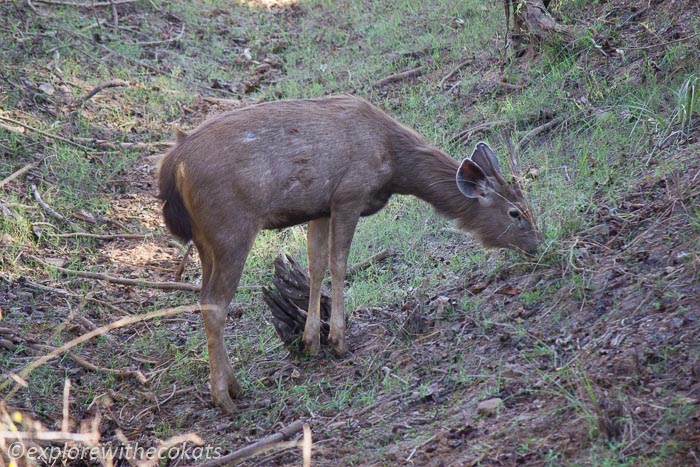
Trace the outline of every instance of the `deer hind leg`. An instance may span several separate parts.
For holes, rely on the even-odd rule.
[[[309,266],[310,285],[309,302],[303,340],[306,353],[310,355],[318,355],[320,348],[320,307],[321,289],[323,278],[328,266],[329,251],[328,247],[329,227],[329,218],[321,218],[310,221],[308,225],[307,243]]]
[[[341,356],[347,353],[348,349],[345,339],[344,285],[346,274],[347,259],[355,229],[360,216],[359,212],[345,211],[336,209],[332,211],[330,233],[330,267],[332,287],[332,298],[329,339],[331,349],[336,355]]]
[[[236,407],[232,399],[241,394],[241,388],[234,375],[224,343],[224,330],[227,313],[227,308],[237,289],[244,265],[257,231],[251,228],[244,232],[237,227],[238,238],[217,242],[214,247],[199,243],[197,245],[202,261],[203,275],[200,301],[202,305],[215,305],[215,310],[202,310],[209,357],[211,393],[213,402],[225,412],[231,414],[236,413]]]

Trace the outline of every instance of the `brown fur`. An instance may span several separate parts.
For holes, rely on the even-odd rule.
[[[203,263],[201,303],[218,305],[220,311],[203,313],[210,356],[212,394],[216,403],[230,413],[235,407],[230,399],[240,392],[223,345],[224,312],[235,292],[247,254],[258,231],[309,222],[309,254],[311,296],[304,342],[309,353],[318,353],[320,282],[329,264],[333,286],[330,343],[340,355],[347,350],[344,335],[343,285],[348,252],[358,218],[381,210],[393,194],[412,194],[432,204],[440,214],[457,220],[459,227],[472,232],[486,246],[516,248],[532,252],[540,240],[529,220],[522,215],[527,204],[518,190],[505,182],[483,148],[476,151],[464,172],[466,180],[459,188],[456,179],[459,163],[377,108],[359,98],[345,96],[313,100],[292,100],[267,103],[217,115],[188,134],[178,133],[176,146],[165,156],[158,175],[165,222],[172,233],[184,240],[193,239]]]

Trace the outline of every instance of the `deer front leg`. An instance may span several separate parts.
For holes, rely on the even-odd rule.
[[[303,338],[304,350],[310,355],[317,355],[320,351],[320,308],[321,288],[324,275],[328,265],[328,252],[329,218],[311,220],[308,225],[307,243],[309,266],[310,287],[309,302]]]
[[[359,213],[349,212],[344,212],[340,210],[334,210],[331,219],[330,242],[330,267],[332,287],[332,296],[329,341],[332,351],[339,356],[345,355],[348,351],[345,336],[344,288],[348,255],[356,226],[359,219]]]

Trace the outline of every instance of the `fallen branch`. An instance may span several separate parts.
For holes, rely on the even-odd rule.
[[[0,182],[0,189],[4,187],[8,183],[15,179],[20,177],[32,169],[36,167],[36,163],[29,163],[5,178]]]
[[[414,77],[421,75],[423,71],[423,67],[419,65],[419,67],[402,72],[393,74],[376,82],[371,86],[376,87],[382,87],[388,84],[399,81]]]
[[[364,408],[356,412],[348,414],[349,418],[358,419],[362,417],[367,413],[373,411],[379,407],[397,400],[410,394],[408,391],[403,393],[395,394],[386,398],[380,400],[371,405]]]
[[[158,41],[144,42],[140,42],[136,45],[145,46],[149,46],[160,45],[173,42],[180,40],[184,33],[185,28],[185,24],[183,23],[180,31],[178,35],[174,37],[167,39]]]
[[[60,234],[56,234],[56,236],[61,238],[80,237],[84,237],[97,239],[102,240],[127,239],[144,239],[148,236],[144,234],[96,234],[80,231],[82,232],[76,232]]]
[[[75,107],[80,107],[88,100],[94,96],[98,93],[107,88],[114,87],[126,87],[131,86],[129,82],[119,79],[108,81],[100,84],[95,87],[83,97],[78,99],[75,104]]]
[[[513,90],[521,90],[525,88],[529,85],[529,81],[523,84],[515,84],[506,82],[499,80],[494,80],[495,84],[506,89]]]
[[[312,433],[310,427],[307,423],[304,423],[303,426],[302,453],[303,451],[303,467],[311,467],[312,439]]]
[[[101,306],[104,306],[111,309],[112,311],[121,315],[128,314],[116,306],[89,296],[79,295],[67,290],[52,287],[36,283],[26,278],[22,278],[18,283],[32,288],[46,292],[55,293],[59,295],[75,297],[84,300],[95,303]],[[14,282],[8,279],[7,279],[10,284]],[[107,336],[105,337],[108,339],[111,337]],[[95,326],[90,329],[97,328]]]
[[[158,282],[135,279],[128,279],[111,276],[107,274],[73,270],[50,264],[32,255],[25,255],[43,265],[53,268],[62,273],[90,279],[103,280],[108,282],[117,284],[150,288],[154,288],[164,290],[182,290],[195,292],[199,292],[201,288],[199,285],[175,282]]]
[[[176,315],[185,312],[215,310],[217,306],[211,305],[190,305],[155,311],[141,315],[128,316],[90,332],[80,336],[53,350],[49,353],[35,360],[21,370],[17,376],[21,380],[25,380],[32,371],[54,358],[83,343],[93,338],[107,333],[112,330],[140,322],[160,317],[164,317]],[[0,393],[10,384],[10,379],[0,384]],[[8,399],[17,392],[18,388],[16,385],[5,397]]]
[[[85,146],[63,137],[43,131],[16,120],[6,117],[0,116],[0,120],[20,126],[26,129],[40,134],[46,137],[64,142],[78,148],[82,149],[86,151],[91,151],[91,149]]]
[[[10,132],[23,135],[25,132],[25,128],[23,127],[13,126],[2,123],[0,123],[0,128],[2,128]]]
[[[680,42],[684,42],[697,36],[700,35],[700,32],[698,32],[679,39],[673,40],[666,42],[653,44],[648,46],[634,46],[624,47],[628,50],[643,50],[650,49],[658,47],[662,47],[676,43]]]
[[[304,429],[305,422],[301,421],[296,421],[280,431],[257,442],[220,458],[214,459],[198,464],[198,467],[217,467],[232,464],[239,460],[259,454],[273,448],[280,447],[280,443],[289,439],[296,434]],[[298,446],[298,441],[290,444],[285,443],[282,447],[289,447]]]
[[[21,440],[46,441],[55,442],[73,442],[82,443],[88,445],[95,445],[99,440],[99,433],[76,433],[60,431],[33,431],[29,432],[11,431],[0,431],[0,439],[10,440],[8,439]]]
[[[99,327],[87,318],[79,313],[75,315],[75,319],[79,322],[79,324],[82,328],[88,332],[93,331]],[[106,340],[113,344],[115,342],[112,336],[106,335],[108,336],[104,336],[105,340]],[[83,301],[88,301],[88,299],[84,297]]]
[[[502,120],[496,120],[498,121],[493,121],[481,123],[462,131],[450,138],[449,143],[459,142],[463,142],[471,137],[476,132],[489,130],[496,127],[508,124],[508,121]]]
[[[115,0],[110,0],[110,4],[112,12],[113,22],[113,28],[116,32],[117,31],[119,27],[119,17],[117,9],[117,4],[113,1]]]
[[[76,230],[81,230],[74,223],[69,220],[64,216],[56,211],[43,200],[40,195],[37,188],[35,184],[31,184],[30,187],[34,197],[38,204],[52,217],[60,221],[66,222],[69,226]]]
[[[400,59],[409,58],[417,59],[429,54],[433,54],[437,52],[442,52],[450,48],[445,46],[441,47],[436,47],[429,45],[417,50],[402,52],[398,54],[392,54],[389,58],[393,61]]]
[[[369,267],[370,266],[375,263],[382,261],[387,258],[396,255],[396,252],[390,249],[385,249],[366,259],[362,261],[357,263],[348,269],[346,276],[349,278],[358,272]]]
[[[38,262],[43,265],[53,268],[62,273],[79,277],[106,281],[112,283],[123,285],[160,289],[163,290],[179,290],[197,292],[201,291],[201,286],[195,284],[191,284],[179,282],[162,282],[137,279],[129,279],[112,276],[106,274],[83,271],[72,270],[47,263],[32,255],[26,254],[26,256]],[[258,290],[260,286],[239,286],[237,290]]]
[[[444,83],[450,78],[459,70],[465,66],[471,64],[473,61],[473,59],[469,59],[465,60],[459,64],[451,71],[444,77],[440,80],[439,87],[442,88],[444,87]]]
[[[112,374],[118,377],[125,378],[133,378],[142,384],[147,384],[147,380],[141,371],[135,370],[123,370],[100,367],[95,365],[70,351],[66,351],[66,355],[79,365],[87,370]],[[56,348],[52,346],[41,344],[32,344],[31,346],[39,350],[53,352]]]
[[[541,133],[553,128],[559,125],[564,122],[564,118],[560,117],[555,117],[549,121],[537,127],[530,131],[525,135],[520,140],[518,144],[521,146],[525,143],[525,141],[536,136]]]
[[[57,0],[33,0],[39,3],[50,5],[63,6],[69,6],[83,8],[88,8],[103,7],[137,2],[139,0],[115,0],[107,2],[85,2],[83,3],[67,1]]]
[[[168,148],[174,145],[174,142],[170,141],[165,141],[148,143],[140,142],[126,142],[114,143],[109,141],[92,138],[77,137],[76,140],[93,144],[100,147],[110,149],[136,149],[134,150],[157,148],[161,147]]]

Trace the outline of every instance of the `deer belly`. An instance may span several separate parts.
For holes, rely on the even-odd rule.
[[[361,212],[361,216],[366,217],[374,214],[381,210],[387,203],[391,196],[391,193],[379,193],[370,198],[367,203],[365,209]]]

